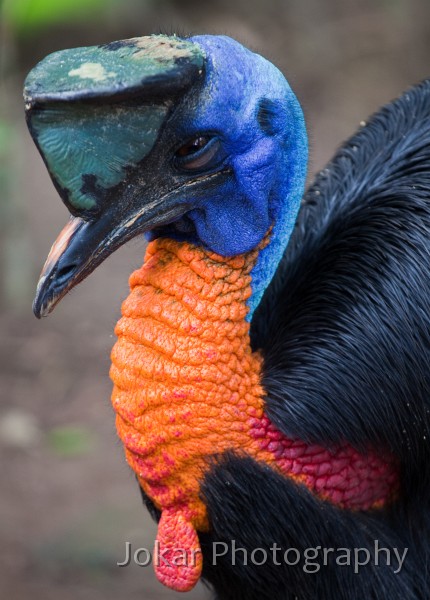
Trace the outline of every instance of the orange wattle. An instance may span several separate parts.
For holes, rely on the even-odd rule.
[[[321,497],[332,501],[343,507],[364,509],[383,504],[391,496],[397,480],[396,468],[374,454],[361,455],[346,444],[335,451],[289,439],[278,431],[264,414],[264,391],[261,384],[262,357],[250,347],[247,300],[251,294],[251,274],[261,248],[269,242],[267,237],[258,248],[242,256],[225,258],[188,243],[159,238],[148,245],[144,265],[130,276],[131,293],[122,306],[122,316],[115,329],[118,339],[113,349],[111,375],[114,385],[112,400],[117,416],[117,431],[124,444],[128,463],[135,472],[144,491],[162,513],[157,540],[171,557],[176,547],[185,550],[185,559],[174,562],[162,561],[155,567],[158,578],[172,588],[183,591],[191,589],[200,576],[202,560],[196,531],[206,531],[209,527],[206,508],[200,496],[200,486],[213,456],[228,451],[249,455],[310,488]]]

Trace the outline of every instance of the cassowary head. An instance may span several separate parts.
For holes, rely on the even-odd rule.
[[[150,36],[116,42],[102,46],[60,51],[48,56],[32,70],[26,81],[25,96],[29,127],[56,186],[72,217],[53,246],[42,273],[34,305],[35,316],[47,315],[67,292],[89,274],[110,254],[129,239],[142,232],[151,238],[162,235],[194,242],[224,256],[241,254],[255,247],[272,226],[271,243],[255,268],[251,312],[257,305],[275,269],[292,229],[303,189],[307,151],[305,127],[300,106],[283,75],[269,62],[228,37],[218,36],[200,36],[185,40],[176,37]]]

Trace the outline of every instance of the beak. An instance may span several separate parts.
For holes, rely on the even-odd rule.
[[[41,274],[33,306],[34,313],[39,318],[48,314],[68,291],[80,282],[117,248],[136,235],[176,220],[190,208],[180,196],[181,186],[159,177],[154,182],[154,151],[161,132],[174,107],[194,85],[200,85],[204,70],[204,54],[200,46],[175,37],[150,36],[117,42],[103,46],[61,51],[48,56],[31,71],[25,83],[24,93],[28,126],[59,194],[73,216],[54,243]]]
[[[40,276],[37,287],[35,299],[33,305],[34,314],[39,318],[47,315],[67,292],[70,286],[64,285],[66,279],[71,281],[71,271],[74,271],[73,267],[68,269],[66,265],[67,261],[65,257],[66,250],[70,247],[73,240],[76,247],[79,237],[79,233],[85,225],[84,221],[77,217],[71,217],[69,223],[65,226],[52,246]],[[63,279],[63,287],[61,284]]]
[[[177,204],[174,198],[162,198],[157,202],[145,205],[140,214],[135,214],[115,227],[116,215],[114,211],[109,211],[103,214],[99,219],[92,221],[86,221],[78,217],[72,217],[63,229],[54,243],[51,249],[40,276],[33,305],[33,312],[37,318],[47,316],[68,292],[85,278],[112,253],[118,248],[139,233],[172,221],[181,216],[188,207],[183,204]]]

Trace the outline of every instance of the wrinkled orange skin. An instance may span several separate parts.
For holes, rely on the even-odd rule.
[[[226,259],[187,244],[164,239],[149,243],[143,267],[132,274],[130,281],[131,293],[122,306],[123,315],[114,331],[119,339],[113,349],[111,376],[115,384],[112,399],[117,416],[117,429],[126,449],[126,456],[143,489],[163,514],[159,527],[160,545],[166,545],[165,538],[171,538],[173,532],[166,533],[162,524],[170,522],[164,515],[181,515],[192,528],[176,541],[176,547],[195,548],[198,542],[194,532],[207,530],[208,524],[205,506],[199,497],[200,483],[208,467],[207,458],[231,448],[257,456],[260,452],[258,442],[250,436],[248,419],[263,415],[263,391],[260,384],[260,357],[250,349],[246,301],[251,293],[249,274],[255,262],[258,250],[243,256]],[[190,589],[200,575],[201,559],[192,573],[156,573],[161,580],[175,589]]]
[[[115,329],[118,340],[113,349],[111,375],[114,385],[112,400],[117,416],[117,431],[124,444],[128,463],[135,472],[144,491],[162,513],[157,538],[167,557],[174,558],[175,548],[183,548],[194,559],[182,564],[163,564],[156,566],[157,577],[168,586],[183,591],[191,589],[200,576],[202,562],[196,531],[205,531],[209,527],[205,506],[200,497],[200,485],[212,456],[229,450],[249,455],[304,484],[322,497],[346,507],[363,509],[383,504],[389,497],[397,480],[396,469],[373,454],[362,456],[346,444],[336,453],[295,440],[290,440],[276,430],[264,414],[264,392],[260,382],[261,358],[258,352],[251,352],[246,302],[251,293],[251,271],[266,237],[260,247],[242,256],[225,258],[187,243],[162,238],[148,245],[144,265],[130,276],[131,293],[122,306],[122,316]]]

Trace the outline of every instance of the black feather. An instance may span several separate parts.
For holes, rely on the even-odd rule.
[[[261,348],[264,358],[264,379],[268,417],[287,435],[326,445],[346,441],[363,451],[369,447],[387,449],[399,457],[403,469],[402,490],[405,501],[427,507],[430,488],[430,288],[430,81],[425,81],[382,109],[353,137],[341,148],[331,163],[320,173],[305,197],[294,233],[281,264],[252,322],[253,346]]]
[[[215,590],[217,598],[224,600],[347,600],[427,600],[430,596],[429,566],[426,562],[430,521],[428,517],[419,536],[414,536],[408,526],[407,516],[401,510],[361,513],[342,510],[317,498],[305,488],[296,484],[249,458],[239,458],[229,454],[222,456],[205,479],[203,492],[211,525],[210,533],[200,535],[204,559],[203,577]],[[367,548],[372,560],[354,573],[354,567],[335,564],[342,548],[354,549]],[[314,562],[319,562],[320,570],[311,573],[304,570],[306,550],[318,547],[319,555]],[[251,564],[251,552],[258,548],[266,549],[268,560],[259,566]],[[283,560],[283,553],[290,548],[297,549],[301,557],[296,566],[290,566]],[[401,570],[393,558],[393,547],[401,554],[408,548]],[[375,551],[375,539],[379,548],[385,547],[391,551],[390,567],[386,561],[387,553]],[[233,565],[232,540],[236,542],[236,548],[244,548],[246,553],[236,551]],[[221,542],[231,551],[220,558],[213,555],[225,549]],[[275,552],[276,565],[270,548],[275,544],[283,550]],[[324,566],[323,548],[335,550],[328,555]],[[296,552],[286,556],[291,563],[295,562]],[[258,563],[264,556],[259,552]]]

